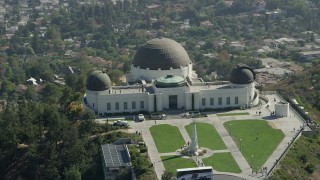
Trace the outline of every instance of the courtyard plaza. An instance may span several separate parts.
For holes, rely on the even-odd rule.
[[[243,155],[239,148],[233,140],[228,130],[224,127],[224,123],[231,121],[251,120],[255,120],[259,119],[263,121],[268,121],[268,123],[272,128],[279,129],[283,132],[285,136],[275,150],[267,160],[262,167],[267,167],[268,172],[269,171],[282,154],[299,131],[303,127],[304,122],[297,113],[290,108],[289,117],[278,118],[271,115],[277,102],[284,100],[276,94],[272,93],[263,95],[269,99],[268,107],[264,102],[259,106],[249,109],[215,113],[216,112],[207,112],[207,117],[191,118],[187,119],[183,117],[184,111],[179,114],[168,111],[166,120],[148,120],[141,122],[129,122],[130,127],[127,131],[133,133],[140,132],[148,148],[148,153],[152,163],[153,163],[158,179],[160,179],[165,169],[163,162],[160,158],[164,156],[180,155],[179,148],[174,152],[159,153],[149,129],[153,126],[163,124],[167,124],[178,128],[184,140],[186,145],[192,141],[185,128],[185,126],[195,121],[205,123],[212,124],[217,131],[222,140],[226,146],[226,149],[220,150],[213,150],[207,149],[207,153],[202,156],[193,156],[194,162],[198,161],[200,165],[203,163],[202,159],[209,157],[216,153],[231,153],[232,156],[241,170],[241,173],[220,172],[214,169],[214,172],[216,179],[233,179],[236,177],[250,179],[262,179],[265,177],[260,173],[253,172],[250,166],[250,161],[248,162]],[[98,122],[105,123],[105,119],[97,119]],[[243,115],[232,115],[232,114],[239,113]],[[220,117],[219,113],[224,113],[224,115]]]

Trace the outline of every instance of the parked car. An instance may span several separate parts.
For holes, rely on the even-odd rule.
[[[113,126],[128,126],[128,122],[126,121],[118,120],[114,122],[113,121]]]
[[[139,121],[140,122],[145,120],[145,118],[143,114],[138,114],[137,118],[136,116],[136,121]]]
[[[160,113],[151,113],[151,119],[158,120],[166,119],[166,114]]]
[[[184,116],[184,117],[189,118],[193,118],[202,116],[200,115],[202,114],[198,111],[189,111],[191,112],[186,112]]]

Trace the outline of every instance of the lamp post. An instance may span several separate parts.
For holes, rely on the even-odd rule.
[[[240,139],[240,151],[242,151],[242,139]]]
[[[229,135],[232,135],[231,129],[231,125],[232,125],[230,122],[229,127]]]

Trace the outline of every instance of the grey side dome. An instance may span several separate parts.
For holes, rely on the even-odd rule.
[[[140,47],[135,54],[134,58],[132,63],[134,67],[139,67],[143,69],[158,70],[159,67],[162,70],[170,70],[170,68],[177,69],[181,67],[187,66],[192,63],[187,53],[183,47],[178,43],[172,39],[164,38],[158,38],[150,40]]]
[[[110,88],[112,84],[110,79],[108,75],[102,71],[96,70],[89,75],[87,79],[86,89],[92,91],[102,91],[106,90]]]
[[[236,68],[233,69],[231,73],[230,82],[234,84],[249,84],[254,82],[255,78],[255,73],[252,68],[251,69],[248,65],[242,64],[238,64]]]

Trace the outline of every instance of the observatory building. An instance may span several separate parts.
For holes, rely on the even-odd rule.
[[[193,71],[192,62],[184,48],[180,44],[173,40],[165,38],[157,38],[147,42],[138,49],[133,59],[130,73],[127,74],[128,85],[124,86],[112,86],[112,82],[107,74],[101,71],[95,71],[90,74],[87,80],[86,89],[86,93],[84,97],[84,101],[87,106],[98,114],[103,115],[115,113],[136,112],[157,112],[176,109],[191,110],[219,109],[228,108],[249,107],[257,105],[259,101],[259,91],[255,89],[255,73],[249,66],[242,64],[237,65],[232,71],[229,82],[205,82]]]

